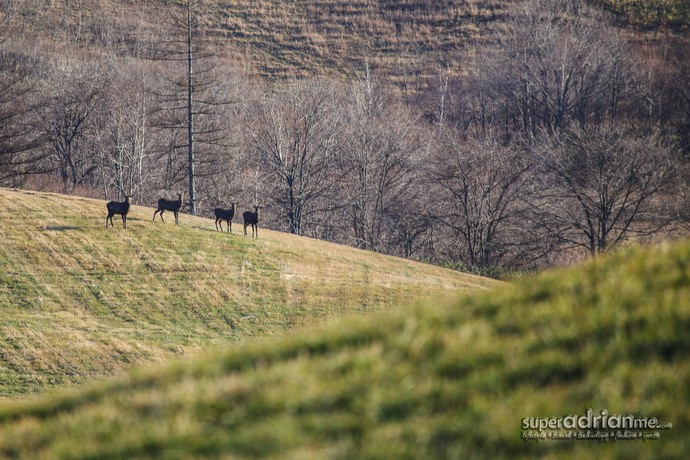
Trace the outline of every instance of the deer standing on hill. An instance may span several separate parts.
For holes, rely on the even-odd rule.
[[[134,195],[125,195],[125,201],[123,202],[111,201],[106,204],[108,214],[106,218],[106,228],[108,228],[108,222],[110,222],[110,226],[114,227],[113,223],[112,218],[115,214],[121,215],[123,222],[123,228],[126,229],[126,223],[127,215],[129,211],[130,207],[130,200]]]
[[[256,212],[246,211],[243,213],[244,225],[244,236],[247,236],[247,226],[251,225],[252,231],[252,238],[254,238],[254,234],[256,230],[256,238],[258,238],[258,225],[260,217],[260,211],[261,207],[257,206],[254,206]]]
[[[230,233],[231,231],[232,219],[234,218],[236,206],[236,203],[231,203],[231,208],[227,210],[220,208],[214,208],[216,231],[220,225],[220,231],[222,231],[222,221],[227,221],[227,232]]]
[[[183,202],[183,195],[180,193],[178,193],[178,200],[168,200],[161,197],[158,201],[158,207],[153,216],[153,220],[155,221],[156,214],[160,212],[161,221],[165,222],[164,221],[163,216],[163,212],[167,210],[173,212],[175,217],[175,223],[178,224],[178,215],[179,211],[182,206]]]

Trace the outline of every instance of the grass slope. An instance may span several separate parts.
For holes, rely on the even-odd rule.
[[[510,2],[503,0],[353,0],[346,2],[339,0],[208,0],[203,3],[202,28],[222,49],[221,54],[234,60],[247,61],[264,77],[271,80],[325,74],[349,74],[362,71],[365,58],[384,75],[390,75],[400,84],[408,84],[412,90],[420,73],[436,67],[439,56],[446,56],[451,67],[460,67],[455,59],[471,42],[474,46],[493,39],[494,24],[502,21]],[[22,16],[29,31],[22,30],[19,35],[27,34],[32,42],[36,41],[59,52],[63,49],[65,40],[83,46],[136,54],[142,51],[137,46],[145,47],[160,39],[160,21],[166,18],[165,10],[171,8],[172,3],[134,2],[127,0],[95,0],[76,4],[58,2],[25,5]],[[131,49],[133,37],[142,42]]]
[[[166,223],[152,222],[153,209],[133,206],[126,232],[116,218],[116,228],[104,229],[105,202],[58,195],[0,189],[0,348],[0,397],[15,397],[42,389],[108,376],[134,364],[162,361],[175,354],[185,354],[258,336],[277,334],[352,312],[381,311],[405,302],[491,285],[489,280],[391,257],[261,229],[260,240],[240,237],[241,225],[235,222],[234,235],[216,233],[212,220],[181,215],[179,227],[174,225],[171,213],[166,213]]]
[[[268,81],[318,75],[349,76],[363,72],[365,60],[379,77],[388,79],[402,90],[406,97],[414,95],[442,74],[451,77],[466,73],[473,64],[474,57],[484,55],[495,46],[499,32],[512,13],[511,7],[523,0],[336,0],[208,0],[203,2],[202,29],[216,43],[219,54],[232,62],[244,63]],[[160,25],[175,2],[134,2],[130,0],[93,0],[89,2],[24,2],[17,20],[17,30],[11,39],[25,42],[25,47],[51,56],[64,54],[65,42],[98,53],[138,56],[162,39]],[[628,29],[634,41],[652,46],[661,35],[672,43],[682,43],[690,15],[686,0],[594,0],[593,2],[611,13],[622,24],[634,24],[655,32],[647,35],[637,28]]]
[[[257,341],[221,354],[149,370],[141,370],[111,382],[95,384],[83,390],[0,408],[0,456],[28,458],[251,458],[260,456],[278,458],[536,458],[689,458],[690,382],[690,242],[678,246],[615,254],[582,267],[527,280],[521,285],[464,298],[449,305],[419,307],[387,314],[343,320],[324,329],[287,337]],[[521,418],[583,414],[589,408],[610,413],[654,417],[674,424],[654,441],[564,441],[522,442]]]

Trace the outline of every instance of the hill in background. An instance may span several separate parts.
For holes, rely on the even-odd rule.
[[[340,321],[324,329],[233,347],[224,353],[150,370],[140,370],[128,376],[73,392],[0,408],[0,455],[21,458],[189,458],[210,457],[485,458],[689,458],[690,444],[685,428],[690,422],[689,400],[690,302],[690,243],[616,253],[577,267],[445,304],[433,300],[426,306]],[[589,408],[597,414],[632,414],[673,424],[670,430],[639,430],[659,439],[610,441],[523,441],[522,418],[584,415]]]
[[[467,51],[467,46],[482,46],[492,39],[495,24],[500,23],[510,4],[504,1],[490,1],[362,0],[343,2],[335,0],[293,1],[249,0],[234,0],[229,2],[203,2],[204,32],[213,37],[226,57],[251,66],[265,79],[278,79],[326,74],[344,75],[361,70],[366,58],[396,83],[413,85],[415,79],[433,67],[444,66]],[[40,50],[63,53],[67,45],[76,45],[110,53],[144,56],[150,46],[161,40],[161,25],[166,23],[171,4],[160,2],[132,2],[117,0],[72,3],[52,2],[48,4],[28,0],[23,3],[22,35],[27,42],[40,43]],[[452,62],[455,71],[461,63]]]
[[[368,313],[397,308],[400,304],[451,295],[461,291],[492,286],[495,281],[419,263],[323,242],[260,229],[260,239],[243,238],[241,225],[236,222],[232,234],[215,232],[212,220],[182,214],[179,227],[174,225],[172,215],[166,213],[166,223],[151,221],[153,209],[133,206],[126,231],[118,221],[115,228],[104,229],[105,202],[67,196],[0,189],[0,233],[4,239],[0,249],[0,397],[15,397],[49,388],[110,376],[132,366],[164,361],[175,355],[188,354],[219,346],[227,347],[257,336],[278,335],[351,313]]]
[[[214,38],[222,54],[232,61],[251,67],[263,77],[270,80],[319,75],[350,75],[354,72],[361,72],[366,59],[383,76],[403,89],[413,92],[426,83],[426,78],[444,72],[454,75],[467,71],[475,55],[484,53],[496,43],[497,33],[510,15],[510,7],[517,3],[502,0],[360,0],[343,2],[338,0],[283,1],[263,0],[234,0],[226,2],[203,1],[205,32]],[[165,24],[171,3],[100,0],[92,2],[45,2],[22,0],[21,35],[26,42],[37,46],[37,53],[70,53],[69,46],[74,45],[104,52],[143,57],[161,38],[161,24]],[[605,0],[592,1],[607,11],[622,25],[634,25],[631,35],[640,43],[651,43],[673,31],[682,41],[682,31],[687,29],[690,9],[683,0],[661,1],[655,0],[614,2]]]

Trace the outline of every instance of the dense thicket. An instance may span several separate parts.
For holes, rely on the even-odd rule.
[[[32,42],[26,35],[27,20],[38,13],[33,1],[1,0],[3,15],[0,42],[0,179],[3,185],[48,188],[112,199],[133,192],[137,204],[151,204],[159,197],[188,189],[193,214],[210,214],[211,208],[237,201],[244,210],[262,204],[265,226],[388,253],[485,270],[500,267],[532,267],[603,251],[630,238],[652,235],[686,218],[687,203],[690,103],[687,87],[688,47],[682,39],[645,48],[629,43],[603,12],[584,1],[530,0],[516,3],[498,30],[495,43],[461,64],[441,58],[437,75],[429,78],[410,95],[408,86],[393,85],[363,58],[347,81],[324,76],[264,83],[242,62],[225,58],[210,34],[208,13],[195,1],[170,2],[153,35],[148,27],[133,29],[112,24],[87,31],[66,27],[59,53],[51,43]]]

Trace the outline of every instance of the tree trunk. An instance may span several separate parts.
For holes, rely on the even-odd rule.
[[[194,122],[193,99],[194,84],[193,75],[193,29],[191,5],[191,0],[188,0],[187,7],[187,23],[188,27],[187,44],[187,118],[188,144],[188,169],[189,191],[189,199],[190,213],[196,215],[196,197],[195,174],[194,141]]]

